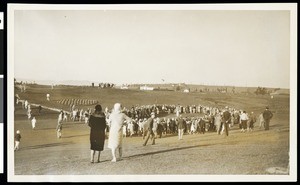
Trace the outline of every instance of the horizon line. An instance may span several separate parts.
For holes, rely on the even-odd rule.
[[[262,85],[254,86],[232,85],[224,84],[223,85],[211,83],[192,83],[178,82],[174,82],[154,83],[142,83],[138,82],[134,83],[122,83],[102,82],[95,82],[88,80],[63,80],[59,81],[47,80],[35,80],[22,78],[22,80],[17,80],[17,78],[15,78],[17,82],[26,81],[28,85],[29,84],[46,85],[60,85],[79,86],[91,86],[92,83],[94,83],[96,87],[101,83],[107,83],[116,85],[114,86],[131,85],[165,85],[170,84],[168,85],[181,84],[189,85],[208,86],[213,86],[230,87],[234,87],[251,88],[255,88],[259,87],[266,88],[276,88],[285,89],[289,89],[291,88],[284,87],[280,87],[260,86]],[[72,83],[65,83],[67,82],[74,82]],[[77,84],[75,83],[78,82]]]

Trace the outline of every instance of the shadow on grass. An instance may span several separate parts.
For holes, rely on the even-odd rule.
[[[72,121],[68,121],[70,122],[63,122],[63,126],[67,126],[76,125],[84,125],[88,126],[86,123],[82,122],[74,121],[76,122]]]
[[[32,146],[22,147],[22,150],[37,149],[50,147],[61,146],[72,144],[74,143],[72,142],[64,142],[62,143],[51,143],[47,144],[39,145]]]
[[[81,134],[83,135],[79,135],[65,136],[61,138],[69,138],[78,137],[85,136],[89,136],[91,134]]]
[[[217,132],[213,131],[207,131],[203,134],[204,133],[199,133],[199,132],[192,134],[186,133],[185,132],[183,136],[194,135],[200,135],[198,136],[203,135],[208,136]],[[160,139],[174,137],[178,137],[178,133],[168,133],[167,135],[163,134],[161,138],[159,135],[156,137],[156,139]],[[142,138],[142,135],[134,135],[131,137],[138,137]],[[129,137],[131,136],[126,136]],[[145,136],[146,138],[146,135]]]
[[[35,130],[56,130],[56,128],[40,128],[36,129],[35,127]]]
[[[132,155],[127,157],[122,158],[124,159],[129,159],[137,157],[143,157],[145,156],[157,154],[169,152],[183,150],[187,149],[196,148],[210,146],[220,144],[218,143],[214,144],[210,144],[198,145],[191,146],[181,147],[174,148],[163,150],[156,151],[145,153]]]

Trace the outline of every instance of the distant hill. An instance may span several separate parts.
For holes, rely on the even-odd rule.
[[[89,81],[85,81],[69,80],[60,81],[46,80],[40,80],[24,79],[17,79],[17,82],[26,82],[28,84],[32,84],[49,85],[71,85],[78,86],[85,85],[90,86],[93,82]],[[98,84],[94,82],[96,84],[94,85]]]
[[[97,87],[85,86],[57,85],[53,89],[48,85],[30,84],[26,86],[26,91],[22,93],[18,86],[15,86],[15,94],[18,94],[22,100],[27,99],[29,102],[58,109],[70,110],[70,102],[75,102],[80,103],[79,108],[91,108],[95,105],[89,102],[99,102],[102,106],[111,108],[115,102],[121,102],[126,107],[130,107],[134,105],[147,105],[160,104],[175,105],[179,104],[184,105],[195,105],[199,104],[207,106],[220,107],[228,106],[240,109],[250,110],[256,112],[262,111],[266,105],[273,107],[274,102],[271,102],[272,98],[268,95],[257,95],[253,92],[249,93],[244,93],[245,90],[249,90],[249,87],[245,89],[241,88],[241,93],[221,93],[212,91],[206,92],[193,91],[189,93],[184,93],[183,91],[165,90],[142,91],[138,89],[101,88]],[[288,100],[289,95],[276,95],[274,97],[277,103]],[[51,101],[46,101],[46,94],[51,94]],[[194,87],[190,86],[190,89],[202,87],[211,87],[209,86],[196,86]],[[162,88],[172,87],[172,85],[161,85]],[[156,84],[151,84],[155,87],[159,87]],[[250,89],[253,90],[256,88]]]
[[[204,92],[202,93],[210,92],[229,93],[254,93],[258,87],[247,87],[227,86],[222,86],[202,85],[191,84],[179,83],[169,83],[167,84],[135,84],[129,85],[129,89],[139,89],[140,86],[144,86],[145,85],[150,87],[154,87],[155,90],[168,90],[179,91],[183,91],[186,89],[190,90],[190,92]],[[280,92],[285,92],[285,94],[289,94],[289,89],[280,89]],[[274,91],[279,88],[265,88],[270,92],[274,92]]]
[[[139,89],[141,85],[142,86],[154,87],[154,90],[183,91],[187,89],[191,92],[204,92],[202,93],[209,92],[232,93],[253,93],[256,91],[257,87],[244,87],[230,86],[226,86],[200,85],[194,84],[176,83],[154,84],[146,84],[140,83],[142,84],[126,84],[129,90],[130,89]],[[81,86],[91,86],[93,82],[96,88],[101,82],[96,82],[85,80],[81,81],[75,80],[53,81],[47,80],[39,80],[21,79],[17,79],[17,82],[25,82],[28,84],[52,85],[60,85]],[[267,88],[268,91],[272,93],[283,94],[289,94],[289,89],[273,88]],[[123,85],[116,85],[116,87],[120,87]]]
[[[288,89],[280,89],[275,91],[269,94],[272,95],[279,95],[282,94],[280,95],[286,94],[290,94],[290,90]]]

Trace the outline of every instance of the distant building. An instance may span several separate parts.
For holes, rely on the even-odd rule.
[[[185,93],[189,93],[191,91],[188,89],[184,89],[183,92]]]
[[[274,90],[276,91],[269,94],[272,96],[277,95],[290,94],[289,89],[280,89],[278,90]]]
[[[121,86],[120,89],[129,89],[128,86]]]
[[[152,90],[150,91],[154,90],[154,87],[150,87],[145,85],[146,86],[140,86],[140,90]]]

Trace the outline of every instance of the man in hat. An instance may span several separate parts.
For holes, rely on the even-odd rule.
[[[229,126],[231,119],[231,114],[230,114],[228,109],[229,109],[227,105],[225,108],[225,111],[223,112],[222,119],[223,124],[226,135],[227,137],[229,134]]]
[[[247,128],[247,123],[249,119],[248,114],[247,115],[246,111],[243,111],[240,117],[241,126],[242,126],[241,132],[245,132]]]
[[[21,138],[21,135],[19,130],[16,131],[15,140],[15,146],[14,150],[17,151],[15,150],[19,150],[19,146]]]
[[[183,134],[185,126],[184,123],[185,125],[185,121],[182,117],[182,115],[179,115],[178,122],[178,140],[182,140],[183,138]]]
[[[269,107],[266,107],[265,111],[263,112],[263,116],[265,123],[265,130],[269,130],[270,119],[271,120],[273,116],[273,114],[269,109]]]
[[[152,143],[153,146],[155,143],[155,136],[153,130],[153,126],[155,115],[155,114],[153,111],[151,114],[151,117],[147,120],[145,124],[148,124],[149,126],[147,132],[146,140],[145,141],[143,145],[143,146],[147,146],[146,145],[151,135]]]

